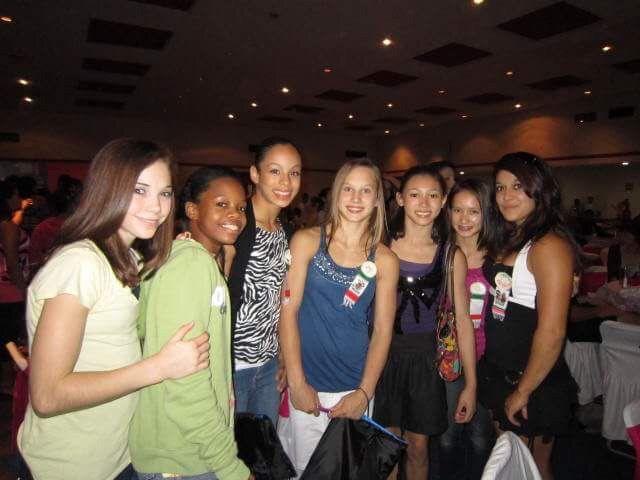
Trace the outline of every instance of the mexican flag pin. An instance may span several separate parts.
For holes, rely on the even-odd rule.
[[[366,261],[360,266],[349,287],[345,292],[343,299],[343,306],[351,308],[357,303],[371,281],[375,276],[377,272],[377,268],[374,262],[370,261]]]

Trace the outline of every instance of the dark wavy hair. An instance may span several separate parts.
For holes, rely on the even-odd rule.
[[[439,173],[438,167],[433,164],[421,165],[415,166],[406,171],[400,181],[400,187],[399,191],[401,195],[409,180],[416,176],[429,176],[436,180],[441,190],[443,196],[445,196],[447,191],[445,181]],[[392,240],[396,240],[403,237],[405,233],[405,216],[404,207],[399,207],[396,213],[392,219],[389,226],[389,234]],[[434,221],[431,236],[433,241],[437,243],[446,241],[447,237],[448,228],[446,215],[439,214]]]
[[[188,178],[180,193],[177,211],[177,218],[179,222],[179,227],[183,231],[188,230],[189,226],[189,219],[186,213],[186,202],[198,203],[202,194],[208,189],[211,182],[220,178],[231,178],[237,180],[246,192],[243,184],[239,176],[235,171],[228,167],[222,166],[208,166],[197,169]]]
[[[514,175],[520,182],[527,196],[533,199],[535,203],[535,207],[532,213],[519,225],[506,221],[502,215],[497,215],[498,221],[495,238],[489,250],[490,254],[493,258],[506,256],[519,251],[530,241],[535,242],[550,232],[555,233],[568,241],[573,249],[576,265],[578,264],[577,246],[571,233],[567,227],[562,206],[561,191],[559,184],[548,165],[540,158],[528,152],[514,152],[504,156],[495,164],[493,172],[493,187],[495,192],[496,177],[499,171],[507,171]],[[499,212],[493,194],[494,209]]]
[[[488,249],[493,242],[492,240],[496,229],[497,219],[497,213],[493,205],[491,188],[489,184],[482,180],[474,178],[466,178],[457,182],[452,188],[448,195],[446,206],[448,215],[449,233],[451,239],[455,239],[456,233],[452,225],[451,220],[453,201],[456,195],[462,192],[470,192],[475,196],[479,204],[482,216],[482,223],[477,242],[477,247],[479,250]]]

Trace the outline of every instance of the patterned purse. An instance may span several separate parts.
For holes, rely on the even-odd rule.
[[[460,359],[455,316],[454,289],[454,260],[457,246],[448,243],[444,259],[444,275],[443,282],[444,286],[437,312],[437,333],[436,364],[438,368],[439,375],[446,381],[453,382],[462,374],[462,367]]]

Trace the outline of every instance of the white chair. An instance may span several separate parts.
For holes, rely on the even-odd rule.
[[[604,321],[600,327],[602,342],[600,349],[601,366],[603,374],[603,402],[604,406],[602,432],[603,437],[609,440],[628,440],[622,413],[626,405],[636,399],[640,398],[640,326],[613,321]]]
[[[602,384],[602,374],[599,354],[600,344],[593,342],[572,342],[567,340],[564,353],[564,356],[570,371],[579,388],[578,399],[580,405],[586,405],[592,402],[597,397],[603,393]]]
[[[627,432],[633,443],[636,454],[636,462],[635,467],[634,480],[640,480],[640,400],[636,400],[626,406],[623,411],[623,417]]]
[[[532,456],[529,450],[519,437],[513,433],[508,431],[501,434],[498,438],[485,467],[482,475],[481,480],[541,480],[541,476]]]

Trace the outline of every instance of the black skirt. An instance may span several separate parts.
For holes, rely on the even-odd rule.
[[[572,404],[577,402],[577,387],[564,362],[560,361],[531,395],[527,406],[528,420],[516,415],[522,426],[519,427],[511,423],[506,416],[504,408],[505,399],[516,389],[519,378],[519,372],[510,372],[482,359],[478,366],[479,401],[492,412],[494,421],[498,421],[501,431],[511,431],[522,436],[555,436],[571,433],[573,424],[572,419]]]
[[[407,431],[425,435],[439,435],[447,429],[447,415],[446,394],[443,380],[439,376],[435,363],[435,332],[420,334],[394,335],[388,359],[377,387],[374,405],[374,419],[386,427],[397,427],[403,432]]]

